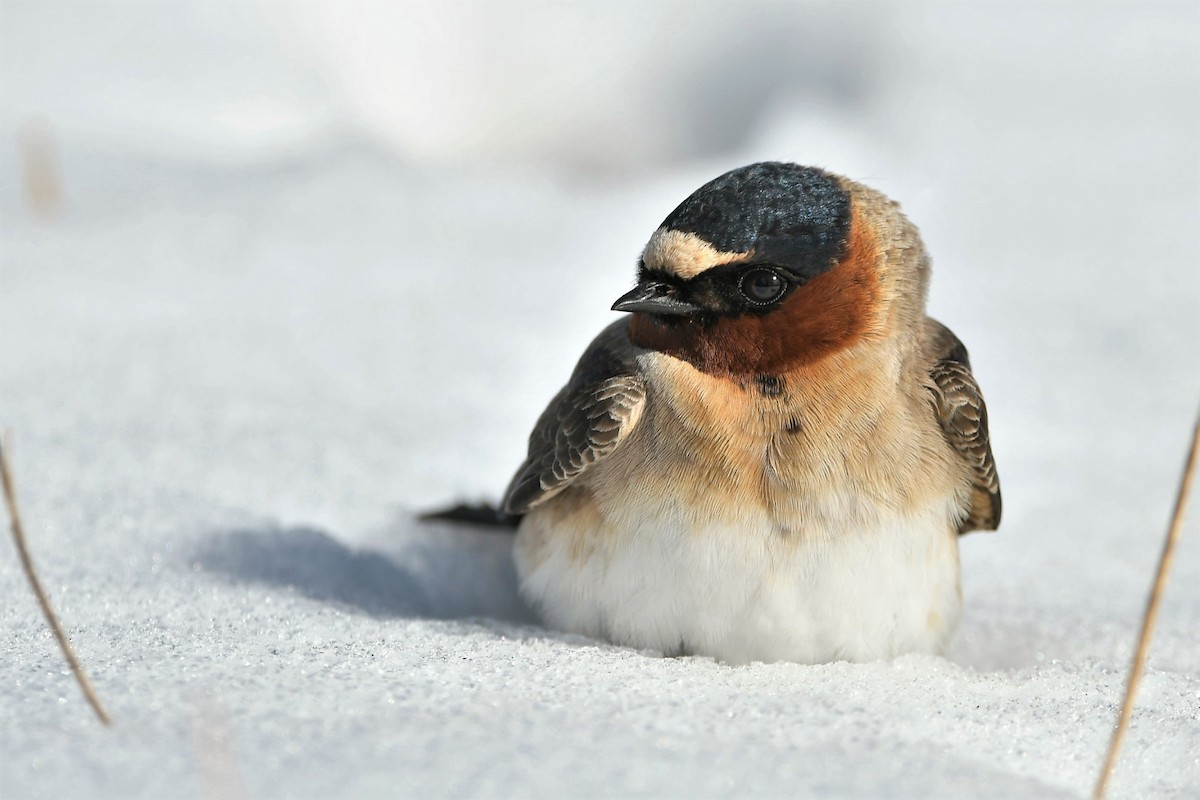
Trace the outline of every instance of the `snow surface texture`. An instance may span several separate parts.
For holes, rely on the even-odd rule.
[[[1200,23],[1196,7],[1107,6],[1101,14],[917,6],[849,13],[811,5],[764,26],[783,31],[813,14],[825,40],[872,43],[860,65],[836,47],[795,69],[845,91],[798,89],[764,98],[742,130],[682,149],[689,157],[656,167],[657,149],[621,156],[574,138],[542,162],[490,159],[470,142],[436,161],[410,159],[403,124],[372,123],[373,87],[338,95],[363,74],[325,59],[320,81],[282,56],[244,18],[128,6],[126,14],[4,5],[4,140],[39,101],[56,127],[67,206],[49,222],[27,213],[15,149],[0,150],[0,422],[13,430],[19,493],[42,576],[117,725],[101,730],[79,696],[11,556],[0,556],[0,797],[226,797],[243,785],[248,797],[601,796],[1079,797],[1089,791],[1106,745],[1200,390]],[[519,601],[506,536],[416,522],[414,513],[458,499],[496,498],[523,454],[526,432],[631,280],[639,246],[677,201],[719,171],[763,157],[819,164],[875,185],[905,203],[936,260],[930,309],[966,341],[987,397],[1006,506],[1002,531],[962,540],[965,617],[948,655],[863,664],[726,666],[703,658],[668,659],[540,629]],[[1200,510],[1188,524],[1112,795],[1120,797],[1200,797]],[[602,104],[652,110],[651,81],[617,76]],[[726,10],[689,15],[689,25],[745,54]],[[626,23],[613,16],[581,52],[597,60]],[[770,60],[743,59],[725,87],[753,83]],[[366,4],[359,11],[368,51],[386,34]],[[311,52],[344,52],[352,17]],[[670,111],[700,126],[717,100]],[[253,97],[223,116],[222,98],[240,91]],[[190,67],[203,91],[174,84]],[[577,116],[560,128],[572,137],[590,118]],[[43,48],[72,34],[89,45]]]

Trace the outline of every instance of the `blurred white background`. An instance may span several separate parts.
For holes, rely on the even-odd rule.
[[[1196,108],[1186,93],[1197,77],[1194,3],[753,3],[321,2],[81,2],[4,0],[3,7],[3,126],[10,132],[25,120],[47,116],[61,131],[165,155],[234,162],[279,157],[341,137],[366,136],[411,159],[547,163],[591,170],[651,170],[759,145],[818,160],[841,156],[888,168],[924,161],[993,130],[992,163],[1046,151],[1064,155],[1074,150],[1058,139],[1023,141],[1013,131],[1061,130],[1082,140],[1076,159],[1141,151],[1150,162],[1195,137]],[[820,132],[848,133],[845,151],[807,153]]]
[[[524,161],[604,170],[654,167],[731,150],[762,132],[771,115],[794,102],[855,117],[877,115],[897,66],[912,62],[886,32],[913,13],[856,4],[584,3],[228,2],[5,3],[4,4],[5,124],[44,113],[64,129],[136,145],[160,153],[242,161],[357,133],[377,138],[411,159]]]

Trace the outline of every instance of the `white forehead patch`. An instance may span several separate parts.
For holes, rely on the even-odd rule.
[[[731,253],[718,250],[695,234],[659,228],[651,237],[642,254],[643,262],[648,269],[672,273],[684,279],[690,279],[717,265],[748,260],[753,254],[753,250],[739,253]]]

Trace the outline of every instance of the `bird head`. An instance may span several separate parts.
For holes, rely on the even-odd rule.
[[[706,372],[732,375],[775,374],[816,361],[868,338],[883,336],[895,322],[888,310],[902,295],[915,294],[917,307],[923,304],[925,254],[915,231],[892,202],[873,190],[816,168],[767,161],[736,169],[706,184],[681,203],[652,235],[639,261],[637,286],[614,303],[613,310],[633,312],[629,335],[633,344],[679,357]],[[888,259],[888,245],[907,238],[916,243],[907,256]]]

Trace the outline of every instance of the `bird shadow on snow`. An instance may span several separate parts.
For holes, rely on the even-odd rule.
[[[540,627],[534,614],[522,601],[511,556],[512,534],[484,528],[418,520],[404,516],[365,545],[354,546],[315,526],[242,528],[218,532],[203,540],[193,553],[193,562],[202,570],[234,581],[280,588],[318,602],[327,603],[378,618],[485,619]],[[1070,661],[1080,659],[1079,643],[1064,639],[1061,628],[1036,618],[1036,609],[1014,614],[1015,609],[973,608],[948,647],[947,659],[961,666],[985,672],[1026,668],[1055,660]],[[1085,641],[1103,641],[1110,638],[1098,633]],[[557,634],[573,641],[576,637]]]
[[[203,570],[232,580],[288,589],[314,601],[335,604],[378,618],[405,617],[436,619],[491,618],[508,622],[531,623],[536,620],[519,596],[515,571],[511,558],[512,534],[487,532],[407,519],[402,525],[371,542],[372,546],[354,547],[316,526],[243,528],[215,533],[203,541],[193,554],[193,561]]]

